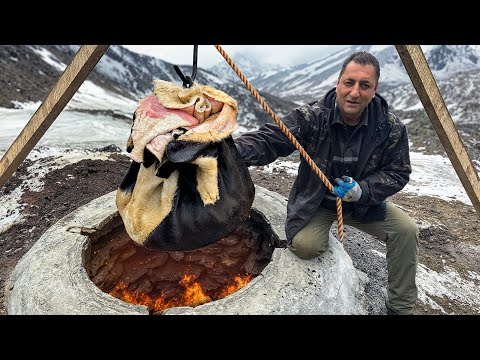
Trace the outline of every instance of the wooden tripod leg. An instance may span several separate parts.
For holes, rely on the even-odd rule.
[[[83,45],[79,50],[68,67],[65,70],[58,81],[48,95],[2,158],[0,161],[0,189],[6,183],[58,116],[108,49],[110,45]]]
[[[475,167],[471,160],[459,134],[454,122],[447,108],[440,91],[427,62],[424,53],[419,45],[396,45],[397,51],[401,59],[428,116],[459,178],[477,213],[480,215],[480,181]]]

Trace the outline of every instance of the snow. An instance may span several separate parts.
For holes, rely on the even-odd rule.
[[[203,73],[204,76],[207,81],[207,83],[212,83],[219,84],[219,85],[227,83],[226,81],[216,76],[209,73]],[[237,76],[235,73],[233,74],[236,76]]]
[[[448,313],[435,299],[445,299],[468,305],[480,315],[480,285],[479,287],[480,273],[473,271],[468,271],[466,279],[453,268],[446,266],[444,271],[439,273],[422,264],[418,264],[417,281],[419,293],[419,301],[429,305],[433,308],[439,310],[443,313]],[[427,155],[416,152],[410,152],[412,168],[411,180],[402,191],[412,195],[437,197],[446,201],[458,200],[473,207],[471,202],[462,185],[449,159],[440,155]],[[270,173],[276,169],[283,168],[290,174],[295,175],[298,169],[298,164],[278,158],[275,162],[263,167],[265,171]],[[480,246],[461,244],[472,247],[471,251],[480,252]],[[419,228],[431,227],[433,225],[426,222],[419,224]],[[374,250],[375,255],[385,257],[384,253]]]
[[[471,206],[473,205],[458,177],[448,157],[444,157],[440,155],[427,155],[411,151],[410,156],[412,167],[412,172],[410,181],[403,190],[404,192],[416,195],[424,195],[436,197],[446,201],[457,200]]]
[[[418,296],[419,300],[435,309],[439,310],[443,313],[447,314],[443,307],[433,299],[438,298],[448,299],[450,303],[454,301],[471,306],[477,314],[480,314],[480,298],[478,295],[480,292],[480,286],[476,284],[473,280],[463,278],[454,268],[448,266],[444,266],[444,272],[439,273],[429,268],[422,264],[418,264],[417,281],[419,289]],[[469,277],[473,277],[478,280],[479,274],[473,271],[469,271]]]
[[[95,115],[75,110],[108,110],[131,116],[138,102],[105,90],[87,79],[82,85],[55,122],[51,126],[28,157],[32,160],[52,156],[59,161],[54,167],[59,168],[87,157],[105,159],[105,154],[94,152],[88,149],[114,144],[124,149],[131,127],[131,122],[102,115]],[[431,196],[447,201],[460,201],[474,208],[449,159],[440,155],[427,155],[420,152],[410,152],[412,172],[409,182],[401,192],[415,196]],[[448,312],[435,300],[441,298],[468,304],[480,314],[480,274],[474,269],[462,274],[449,266],[445,259],[443,272],[437,272],[420,263],[416,279],[419,286],[419,300],[444,313]],[[24,103],[14,102],[15,109],[0,109],[0,158],[4,154],[37,109],[41,103]],[[0,235],[14,223],[22,220],[20,213],[25,204],[19,203],[24,187],[13,190],[0,198]],[[354,48],[346,48],[322,60],[310,64],[302,70],[292,72],[296,79],[301,72],[305,75],[312,76],[316,73],[323,72],[341,64],[345,55]],[[28,168],[28,173],[37,173],[37,176],[25,181],[25,188],[40,190],[43,185],[42,176],[53,169],[50,163],[37,163]],[[408,81],[408,76],[398,63],[387,63],[382,66],[381,81]],[[295,176],[298,170],[298,162],[283,158],[261,168],[268,174],[283,168],[288,174]],[[104,57],[97,66],[103,71],[118,79],[126,75],[125,69],[120,63]],[[45,49],[34,49],[44,61],[60,71],[64,71],[67,66]],[[336,72],[317,84],[315,89],[310,85],[292,81],[298,88],[286,91],[293,94],[304,85],[311,91],[335,83],[338,74]],[[393,106],[407,110],[423,109],[422,103],[418,101],[413,105],[404,103],[404,97],[398,96]],[[439,77],[456,67],[465,68],[467,64],[455,61],[442,71],[434,74]],[[480,253],[480,246],[459,243],[458,246],[471,247],[470,251]],[[373,45],[370,51],[379,52],[386,49],[388,45]],[[222,84],[222,79],[206,73],[207,80]],[[473,94],[474,87],[473,83],[467,83],[462,91]],[[246,126],[239,126],[234,135],[237,136],[249,130]],[[434,47],[422,45],[422,50],[427,53]],[[253,115],[248,114],[244,117],[247,121],[254,121]],[[418,227],[439,226],[423,222]],[[375,255],[385,257],[384,253],[374,250]],[[402,119],[405,125],[413,119]],[[474,49],[480,52],[480,44]],[[159,60],[157,66],[164,66]],[[449,105],[449,109],[454,109],[454,105]]]
[[[419,100],[419,103],[418,101],[415,105],[402,109],[406,111],[419,110],[423,109],[423,106],[421,102]],[[400,109],[402,108],[400,107],[399,107]]]
[[[47,50],[43,48],[41,49],[36,48],[32,48],[32,50],[40,55],[43,61],[52,66],[61,72],[62,72],[66,69],[67,65],[58,60],[52,53]]]
[[[74,111],[63,111],[41,140],[38,145],[63,148],[87,148],[102,147],[113,143],[123,149],[131,127],[129,121],[113,119],[108,116],[92,115]],[[426,195],[440,198],[447,201],[457,200],[471,206],[472,204],[457,175],[448,157],[437,155],[426,155],[419,152],[411,152],[412,174],[409,182],[402,191],[414,195]],[[23,104],[23,109],[0,109],[0,156],[2,156],[13,142],[38,107],[38,103]],[[99,107],[110,108],[130,106],[133,111],[137,104],[120,97],[115,98],[107,94],[92,83],[87,81],[85,87],[91,94],[80,92],[75,104],[77,108],[94,104]],[[271,172],[276,168],[284,168],[290,175],[295,175],[298,169],[298,163],[291,161],[287,158],[282,158],[263,168],[267,172]],[[248,127],[240,126],[235,133],[236,137],[247,131]],[[105,106],[109,102],[118,104],[114,106]]]
[[[478,295],[480,292],[480,286],[477,284],[480,279],[480,274],[472,270],[467,271],[467,278],[463,278],[454,268],[444,265],[444,272],[437,272],[420,263],[418,266],[416,279],[418,288],[418,300],[427,304],[434,309],[439,310],[445,314],[450,314],[437,302],[439,298],[446,299],[450,302],[455,301],[471,307],[475,309],[476,313],[480,314],[480,299]],[[376,255],[385,259],[387,254],[374,249],[371,251]],[[442,261],[446,264],[446,259]]]
[[[16,109],[8,109],[0,108],[0,112],[7,112],[11,110],[14,112],[18,109],[22,109],[32,111],[32,113],[37,110],[40,106],[41,105],[41,101],[33,102],[25,102],[23,103],[18,101],[12,100],[14,101],[11,101],[15,108]]]
[[[390,47],[392,45],[372,45],[370,49],[371,52],[373,53],[377,53],[381,51]]]
[[[138,102],[127,98],[112,92],[107,91],[88,80],[86,80],[80,87],[66,107],[65,110],[77,109],[110,110],[131,116],[138,105]]]
[[[112,144],[116,145],[123,149],[130,133],[131,125],[130,121],[113,118],[111,116],[99,115],[94,116],[90,114],[76,111],[63,111],[46,132],[36,146],[56,147],[66,149],[78,148],[82,149],[89,148],[100,148]],[[13,111],[8,109],[0,109],[0,157],[5,153],[33,115],[34,111],[30,109],[25,109]]]
[[[410,157],[412,168],[412,172],[409,182],[402,191],[411,195],[436,197],[446,201],[458,200],[472,207],[472,203],[458,177],[448,157],[444,157],[440,155],[427,155],[416,152],[410,152]],[[299,163],[283,159],[277,159],[276,161],[268,165],[262,167],[264,171],[270,173],[281,168],[285,170],[292,175],[296,175]]]
[[[87,157],[106,159],[105,153],[93,152],[87,148],[99,147],[114,143],[124,149],[129,134],[131,123],[105,116],[93,115],[72,111],[64,111],[54,123],[28,157],[31,161],[52,156],[57,162],[54,168],[59,168]],[[468,305],[480,314],[479,284],[480,274],[473,269],[463,276],[445,263],[444,272],[437,272],[419,263],[417,278],[419,289],[419,300],[444,313],[448,313],[437,301],[442,298]],[[412,173],[410,181],[402,192],[413,195],[428,195],[448,201],[457,200],[472,205],[449,159],[440,155],[426,155],[419,152],[411,152]],[[39,190],[43,187],[42,176],[53,168],[51,163],[36,162],[28,169],[28,173],[38,173],[34,178],[24,181],[25,187],[15,189],[0,199],[0,234],[16,222],[22,221],[21,210],[25,205],[19,202],[25,188]],[[24,109],[0,109],[0,156],[2,156],[10,144],[28,121],[38,105],[34,104],[24,104]],[[293,161],[288,158],[281,158],[268,165],[261,167],[267,174],[283,168],[288,174],[295,176],[298,170],[298,161]],[[97,92],[99,102],[108,101],[104,92]],[[236,136],[248,130],[245,126],[239,126],[236,132]],[[459,246],[471,246],[470,251],[480,251],[479,247],[467,244],[459,244]],[[434,225],[424,222],[418,227],[428,227]],[[386,256],[382,252],[375,250],[377,256]],[[95,88],[91,84],[87,84],[90,90]],[[78,107],[83,102],[79,100]]]
[[[40,191],[43,187],[43,178],[46,173],[56,169],[62,168],[67,165],[89,158],[91,159],[112,160],[108,158],[111,153],[96,152],[86,149],[78,149],[67,151],[63,148],[57,148],[53,147],[49,148],[39,147],[35,147],[26,159],[34,161],[33,165],[27,168],[27,172],[37,174],[31,178],[23,181],[22,188],[18,187],[9,193],[3,195],[0,199],[0,235],[16,222],[20,222],[22,219],[20,212],[27,204],[20,203],[20,199],[25,189],[33,191]],[[36,161],[36,160],[48,158],[51,157],[49,161]]]
[[[296,175],[298,172],[298,167],[299,163],[293,162],[288,160],[278,159],[276,161],[268,165],[263,166],[263,170],[266,172],[271,174],[271,173],[280,169],[284,169],[289,175],[297,176]]]
[[[398,64],[388,63],[383,64],[383,65],[381,69],[381,73],[380,80],[382,83],[384,81],[390,83],[400,83],[409,81],[409,78],[407,74],[403,69],[404,68],[400,68]]]

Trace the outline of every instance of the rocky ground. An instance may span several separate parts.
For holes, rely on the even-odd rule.
[[[469,279],[469,270],[480,270],[480,239],[478,235],[480,228],[480,218],[472,207],[457,201],[448,202],[434,197],[412,195],[400,192],[390,198],[391,201],[402,208],[416,221],[420,228],[419,263],[439,273],[443,272],[452,268]],[[367,296],[370,300],[370,314],[382,314],[384,309],[380,300],[382,289],[387,283],[385,259],[375,255],[375,250],[385,254],[385,246],[374,237],[357,230],[349,226],[345,226],[345,238],[344,243],[345,249],[351,257],[356,268],[366,273],[371,278],[366,290]],[[282,170],[274,171],[270,174],[254,169],[250,172],[255,183],[286,196],[294,179]],[[439,297],[434,300],[442,306],[445,312],[449,314],[478,314],[479,310],[448,297]],[[445,313],[418,300],[414,314],[440,314]],[[336,223],[333,223],[331,231],[336,235]],[[471,280],[478,286],[480,282],[477,277]]]
[[[16,264],[42,234],[57,221],[75,209],[102,195],[115,190],[123,177],[128,167],[129,159],[116,151],[115,147],[111,147],[106,160],[85,159],[58,169],[51,167],[53,158],[38,159],[47,166],[43,189],[39,190],[28,190],[28,179],[43,175],[26,170],[33,162],[27,159],[10,180],[0,191],[0,196],[7,195],[19,188],[26,190],[21,197],[21,203],[27,204],[21,211],[24,221],[17,222],[0,236],[0,314],[6,315],[3,294],[5,283]],[[478,253],[480,246],[478,234],[480,227],[480,219],[472,207],[456,201],[446,202],[437,198],[400,193],[390,198],[394,203],[400,206],[412,216],[421,228],[420,238],[419,261],[429,269],[441,273],[453,269],[464,277],[470,279],[477,287],[480,283],[480,279],[472,275],[471,270],[478,271],[480,264]],[[370,305],[369,314],[385,314],[382,291],[386,284],[385,258],[377,254],[386,252],[384,245],[375,238],[346,225],[344,247],[352,258],[356,268],[366,273],[370,279],[366,292]],[[469,305],[460,298],[453,295],[433,299],[441,308],[424,300],[417,303],[415,314],[478,314],[480,310]],[[269,173],[259,168],[251,169],[252,178],[256,184],[286,196],[295,178],[283,170],[279,170]],[[332,227],[332,232],[336,235],[336,223]]]

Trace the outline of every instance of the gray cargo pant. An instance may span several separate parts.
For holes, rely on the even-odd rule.
[[[417,297],[416,277],[419,231],[418,226],[404,211],[387,201],[386,214],[385,220],[366,223],[359,222],[349,215],[343,216],[343,223],[356,228],[376,237],[386,243],[386,257],[388,276],[388,295],[387,306],[400,314],[412,314]],[[288,248],[299,257],[303,259],[310,259],[318,256],[328,248],[329,232],[332,224],[337,218],[336,212],[330,211],[320,206],[308,224],[296,234]]]

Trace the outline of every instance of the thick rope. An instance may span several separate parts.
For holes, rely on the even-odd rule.
[[[260,95],[256,89],[252,86],[248,80],[226,53],[220,45],[215,45],[216,48],[251,92],[260,103],[267,113],[270,114],[279,127],[315,172],[331,192],[335,189],[327,178],[318,167],[289,130],[272,110]],[[341,198],[337,197],[336,199],[337,221],[339,238],[343,241],[344,237],[343,227],[342,204]]]

